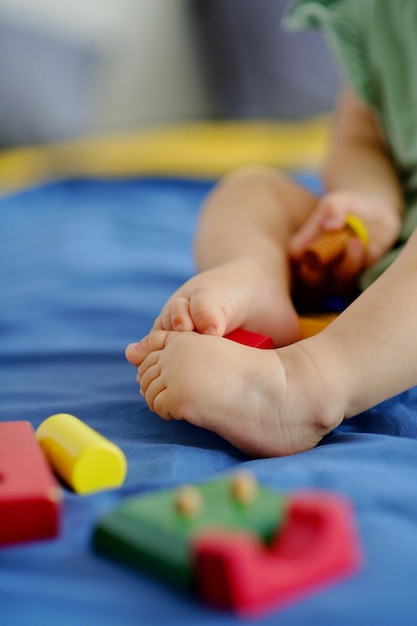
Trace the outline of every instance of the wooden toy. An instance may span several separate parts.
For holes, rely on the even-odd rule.
[[[60,489],[36,440],[34,431],[30,423],[26,421],[0,423],[0,545],[6,545],[25,541],[49,538],[57,535],[59,529],[60,509]]]
[[[116,509],[101,519],[95,529],[93,540],[94,550],[154,574],[177,586],[192,592],[195,584],[195,575],[193,563],[192,540],[200,532],[209,528],[228,528],[232,531],[238,529],[256,533],[266,543],[271,540],[276,530],[283,522],[285,515],[285,500],[283,496],[263,487],[259,486],[253,501],[247,504],[233,495],[234,480],[225,479],[186,487],[192,488],[200,493],[198,508],[194,507],[195,499],[193,495],[192,514],[182,506],[178,506],[178,500],[184,495],[184,488],[163,490],[151,494],[127,499]]]
[[[299,319],[301,334],[302,339],[312,336],[320,332],[330,324],[337,316],[337,314],[330,313],[328,314],[320,314],[308,316],[300,316]]]
[[[119,447],[95,431],[76,417],[70,414],[61,413],[49,417],[41,423],[36,432],[36,436],[44,453],[55,471],[73,490],[80,494],[90,494],[102,490],[118,488],[123,484],[127,470],[127,465],[125,456]]]
[[[246,473],[219,480],[130,498],[100,520],[94,531],[93,547],[98,552],[156,576],[196,595],[203,601],[217,608],[227,609],[246,616],[256,615],[295,600],[353,573],[361,564],[361,553],[351,505],[343,497],[313,491],[286,496],[257,484],[253,476]],[[185,494],[192,506],[180,504]]]
[[[345,227],[339,231],[323,233],[308,246],[301,258],[295,262],[295,269],[298,279],[307,285],[312,286],[320,284],[326,280],[329,268],[340,261],[343,257],[346,251],[349,241],[352,237],[359,238],[365,250],[368,244],[368,233],[365,225],[361,219],[354,215],[347,215],[345,223]]]
[[[270,349],[275,348],[272,339],[268,336],[242,329],[237,329],[225,335],[227,339],[252,347],[263,349]]]
[[[256,616],[272,608],[278,608],[355,572],[360,566],[362,559],[353,519],[353,513],[348,503],[338,496],[311,492],[290,497],[286,522],[277,532],[269,545],[265,545],[255,533],[225,529],[210,529],[197,535],[193,542],[193,555],[198,596],[207,603],[218,608],[229,609],[245,616]]]

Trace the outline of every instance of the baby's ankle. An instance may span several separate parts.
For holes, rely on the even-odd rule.
[[[332,358],[326,359],[326,348],[320,345],[320,340],[316,337],[292,344],[278,351],[286,372],[288,384],[288,393],[291,394],[296,405],[300,406],[299,396],[303,396],[303,401],[311,424],[325,435],[332,431],[343,421],[345,412],[345,397],[342,374],[338,372],[338,367],[333,354]]]

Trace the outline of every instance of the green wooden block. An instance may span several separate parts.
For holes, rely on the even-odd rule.
[[[169,489],[146,495],[127,499],[116,509],[101,519],[94,530],[93,539],[93,548],[98,552],[134,567],[161,577],[176,585],[191,591],[193,586],[193,572],[191,540],[198,532],[211,528],[227,528],[253,531],[266,543],[270,541],[277,530],[284,523],[286,498],[270,489],[258,485],[252,501],[245,503],[232,497],[232,478],[203,483],[194,486],[199,490],[202,503],[201,510],[189,515],[179,510],[177,505],[178,489]]]

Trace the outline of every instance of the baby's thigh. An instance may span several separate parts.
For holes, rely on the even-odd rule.
[[[299,230],[309,218],[316,208],[319,200],[318,195],[284,172],[275,172],[275,182],[276,192],[286,216],[291,234]]]

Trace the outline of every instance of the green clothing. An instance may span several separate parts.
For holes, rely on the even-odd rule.
[[[377,114],[403,187],[405,212],[401,234],[395,248],[362,276],[361,286],[366,287],[393,261],[417,225],[417,0],[294,0],[285,18],[285,25],[294,30],[310,27],[323,28],[336,59],[339,63],[347,81],[360,98]]]

